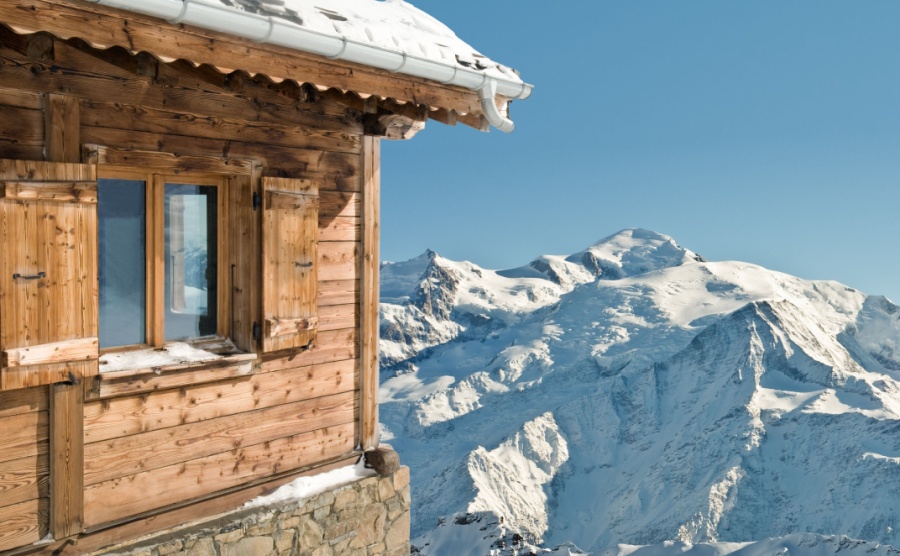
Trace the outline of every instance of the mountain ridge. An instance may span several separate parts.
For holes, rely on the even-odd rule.
[[[883,479],[900,474],[900,442],[887,433],[900,423],[899,309],[886,298],[866,295],[833,281],[808,281],[743,262],[709,262],[662,234],[637,229],[618,232],[570,256],[544,256],[521,268],[497,272],[429,253],[410,261],[382,266],[389,285],[382,302],[382,433],[412,468],[416,504],[412,534],[426,540],[436,523],[460,512],[492,512],[531,543],[574,544],[595,551],[620,543],[747,541],[805,530],[826,534],[846,534],[874,542],[897,543],[890,496],[900,495],[900,487],[884,486],[873,495],[880,505],[868,510],[840,511],[872,487],[866,473],[876,468]],[[772,434],[789,432],[822,441],[848,467],[843,473],[814,454],[799,455]],[[809,484],[830,489],[831,513],[820,493],[802,495],[785,477],[806,477]],[[551,466],[521,440],[534,430],[541,430],[546,453],[558,454]],[[753,514],[774,500],[781,506],[771,520]],[[855,427],[868,431],[867,446],[852,432]],[[859,488],[840,487],[839,477],[851,478]],[[842,432],[837,440],[826,437],[824,426]],[[424,553],[442,554],[432,543]]]

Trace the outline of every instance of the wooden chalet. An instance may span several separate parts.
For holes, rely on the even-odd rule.
[[[427,16],[401,1],[341,0],[2,0],[0,12],[0,553],[81,553],[233,507],[295,477],[347,465],[377,446],[379,140],[410,138],[430,119],[445,124],[511,130],[508,103],[531,92],[515,73],[476,53]]]

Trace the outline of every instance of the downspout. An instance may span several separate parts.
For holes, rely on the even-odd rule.
[[[496,128],[504,132],[509,133],[513,131],[515,127],[514,122],[510,119],[502,115],[497,106],[496,101],[498,85],[496,81],[492,79],[488,79],[483,87],[478,90],[479,97],[481,101],[483,112],[488,121]]]
[[[238,36],[258,42],[276,45],[321,55],[329,58],[353,62],[393,72],[406,74],[468,89],[478,93],[484,115],[490,124],[504,132],[512,132],[515,124],[497,108],[496,99],[499,94],[510,99],[524,99],[530,95],[533,86],[523,82],[494,77],[452,64],[423,58],[398,51],[353,40],[341,35],[325,33],[301,27],[278,19],[229,8],[219,3],[210,3],[194,0],[86,0],[94,3],[163,19],[173,24],[186,24]]]

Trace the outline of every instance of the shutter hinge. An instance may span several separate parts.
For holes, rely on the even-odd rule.
[[[261,338],[261,332],[262,332],[260,324],[256,322],[253,322],[252,327],[252,336],[255,341],[259,342]]]
[[[252,196],[252,208],[254,211],[259,209],[262,205],[262,197],[259,192],[254,192]]]

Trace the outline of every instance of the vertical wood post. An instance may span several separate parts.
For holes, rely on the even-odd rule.
[[[77,163],[81,162],[80,127],[80,105],[77,97],[57,94],[45,94],[44,99],[44,123],[45,133],[44,154],[46,161]]]
[[[75,535],[83,531],[84,515],[83,504],[84,490],[83,396],[82,385],[61,383],[50,385],[50,532],[57,540]]]
[[[379,271],[380,257],[379,246],[380,224],[380,139],[366,135],[363,140],[362,234],[362,244],[360,312],[361,337],[360,356],[361,360],[360,379],[360,446],[364,451],[378,447],[378,394],[379,378],[378,355],[379,321]]]

